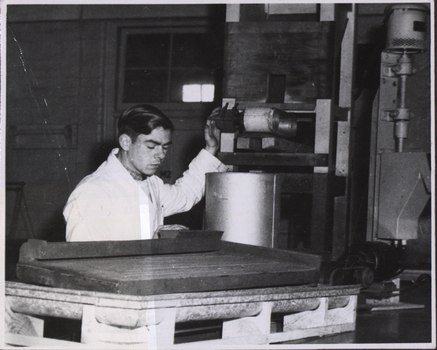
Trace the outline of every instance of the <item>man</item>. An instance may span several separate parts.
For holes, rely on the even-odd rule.
[[[120,147],[113,150],[106,161],[93,173],[82,180],[71,194],[64,208],[64,217],[66,221],[66,241],[93,241],[150,239],[163,223],[164,217],[189,210],[204,196],[205,182],[205,174],[209,172],[224,172],[227,168],[215,156],[219,146],[218,140],[220,131],[216,127],[213,121],[208,120],[204,130],[206,146],[190,164],[188,169],[174,185],[166,184],[154,174],[164,159],[170,145],[174,128],[172,122],[158,109],[149,105],[139,105],[126,110],[119,119],[118,126]]]

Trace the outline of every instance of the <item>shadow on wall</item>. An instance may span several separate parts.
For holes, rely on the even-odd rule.
[[[187,212],[173,215],[169,217],[165,218],[165,224],[180,224],[188,227],[193,230],[203,229],[203,220],[205,204],[204,198],[191,209]],[[205,145],[203,132],[199,132],[199,134],[194,135],[187,140],[179,151],[182,156],[181,161],[181,169],[172,169],[172,172],[179,178],[188,167],[189,163],[193,160]],[[176,145],[172,147],[178,147]]]
[[[65,231],[66,227],[64,218],[62,212],[63,206],[55,211],[48,221],[45,222],[41,230],[42,234],[41,239],[43,239],[52,242],[61,242],[65,241]]]

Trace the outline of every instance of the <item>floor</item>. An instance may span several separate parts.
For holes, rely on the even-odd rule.
[[[431,294],[431,283],[427,280],[422,282],[401,281],[400,301],[417,305],[424,307],[419,309],[406,309],[377,311],[360,308],[357,313],[356,327],[356,331],[317,339],[308,339],[304,341],[299,341],[300,344],[362,344],[365,349],[366,345],[375,344],[415,344],[420,343],[424,346],[432,341],[432,334],[436,335],[436,329],[432,333]]]

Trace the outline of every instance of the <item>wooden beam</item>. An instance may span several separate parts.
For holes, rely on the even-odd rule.
[[[333,125],[332,108],[332,101],[327,99],[322,100],[317,100],[316,109],[316,117],[315,136],[314,153],[324,153],[329,154],[332,150]],[[327,173],[332,165],[331,166],[332,159],[330,159],[328,164],[323,166],[319,166],[315,167],[314,172],[317,173]]]
[[[237,165],[242,166],[246,165],[253,166],[261,165],[264,166],[317,166],[324,167],[328,166],[328,154],[297,153],[284,154],[276,153],[219,153],[218,157],[225,165]]]
[[[226,7],[226,22],[239,22],[240,20],[240,4],[227,4]]]

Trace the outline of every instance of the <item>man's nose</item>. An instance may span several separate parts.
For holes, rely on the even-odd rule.
[[[161,160],[163,160],[164,159],[166,154],[165,151],[162,147],[157,147],[157,151],[155,155],[155,158]]]

